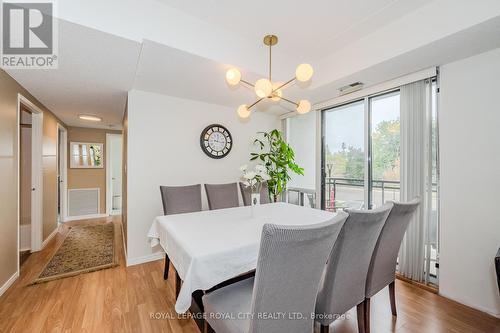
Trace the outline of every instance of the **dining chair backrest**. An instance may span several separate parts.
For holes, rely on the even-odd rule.
[[[327,264],[324,276],[319,290],[316,309],[320,323],[327,326],[334,321],[333,315],[342,315],[348,310],[364,301],[366,280],[369,265],[372,253],[384,223],[392,207],[392,203],[373,210],[348,210],[349,216],[335,244]]]
[[[495,260],[495,266],[497,278],[497,282],[499,291],[500,294],[500,248],[499,248],[496,255]]]
[[[407,203],[395,203],[383,227],[373,252],[367,276],[366,293],[365,297],[370,298],[390,283],[394,281],[398,253],[406,230],[420,204],[420,199],[415,199]]]
[[[251,309],[250,333],[273,332],[283,332],[294,333],[313,332],[313,319],[310,315],[314,310],[318,287],[326,262],[338,235],[347,217],[346,213],[340,212],[328,222],[304,226],[288,226],[269,224],[265,224],[263,228],[254,284]],[[273,320],[260,318],[257,314],[265,314],[286,313],[286,317]],[[294,313],[305,314],[305,318],[294,319],[289,316]]]
[[[237,183],[230,183],[226,184],[205,184],[205,188],[207,197],[208,205],[210,210],[237,207],[239,206],[238,189]]]
[[[240,188],[241,195],[242,195],[243,203],[246,207],[251,205],[251,192],[252,194],[251,188],[246,186],[242,183],[240,182],[239,184]],[[270,202],[269,197],[269,189],[267,183],[268,182],[263,182],[260,191],[260,202],[261,204],[265,204]]]
[[[160,190],[162,198],[163,207],[164,211],[164,215],[166,215],[202,211],[201,194],[201,184],[196,185],[184,186],[160,186]]]

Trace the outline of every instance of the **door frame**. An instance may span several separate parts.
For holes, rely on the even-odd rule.
[[[66,222],[68,214],[67,203],[68,194],[67,181],[67,172],[68,152],[67,129],[59,123],[57,125],[58,132],[57,139],[57,151],[59,155],[59,159],[57,167],[58,174],[60,177],[58,186],[58,190],[60,198],[60,206],[59,223]],[[59,132],[61,132],[61,142],[59,139]]]
[[[112,184],[112,178],[111,171],[112,167],[111,156],[111,139],[114,137],[118,137],[121,139],[123,144],[123,135],[118,133],[106,133],[106,159],[105,163],[106,171],[106,214],[109,216],[113,215],[117,215],[122,213],[114,212],[112,208],[113,199]]]
[[[16,129],[17,135],[17,190],[18,194],[17,201],[17,249],[19,253],[20,247],[20,179],[20,132],[21,104],[32,113],[32,156],[31,160],[32,180],[31,209],[31,252],[41,251],[43,242],[43,167],[42,154],[43,148],[42,144],[43,136],[43,111],[23,95],[18,94],[17,103]],[[19,259],[17,255],[18,273],[20,264]]]

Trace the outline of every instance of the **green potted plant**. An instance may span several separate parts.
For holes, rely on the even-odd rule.
[[[267,174],[271,177],[268,181],[268,187],[272,201],[276,202],[281,194],[286,190],[287,184],[291,178],[291,172],[302,176],[305,170],[295,163],[295,154],[292,148],[285,141],[282,134],[279,130],[275,129],[268,132],[258,132],[259,137],[254,140],[254,145],[258,146],[260,152],[255,152],[251,153],[250,161],[260,160],[267,169]]]

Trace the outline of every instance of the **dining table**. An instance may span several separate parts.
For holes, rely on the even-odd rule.
[[[328,221],[335,217],[336,213],[280,202],[251,206],[246,206],[161,216],[155,218],[148,233],[148,237],[152,247],[161,246],[168,256],[182,282],[175,305],[175,311],[180,314],[185,313],[191,307],[193,291],[206,291],[224,282],[256,269],[261,236],[263,225],[269,223],[283,225],[310,225]]]

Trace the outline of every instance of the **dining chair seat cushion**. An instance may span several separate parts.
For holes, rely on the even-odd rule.
[[[252,296],[254,282],[254,278],[250,278],[227,286],[223,288],[214,291],[203,296],[203,303],[207,316],[206,320],[217,333],[245,333],[249,331]]]

